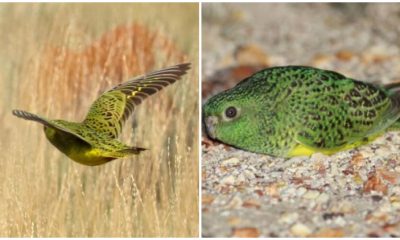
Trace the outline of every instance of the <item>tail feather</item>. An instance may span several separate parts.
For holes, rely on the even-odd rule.
[[[391,96],[395,103],[399,103],[400,101],[400,82],[396,82],[392,83],[384,85],[384,88],[390,92]],[[387,131],[400,131],[400,117],[398,120],[393,123],[390,127],[385,130]]]
[[[149,149],[138,147],[132,147],[124,149],[118,151],[119,153],[130,154],[138,154],[143,151],[148,150]]]
[[[383,86],[385,89],[390,91],[391,92],[396,93],[400,91],[400,82],[395,82],[393,83],[387,84]]]
[[[27,120],[35,121],[41,123],[45,125],[49,125],[48,121],[45,119],[37,115],[21,110],[12,110],[12,114],[16,116],[17,117]]]

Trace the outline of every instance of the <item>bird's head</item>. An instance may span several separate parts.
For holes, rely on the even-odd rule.
[[[208,135],[212,138],[231,145],[241,148],[248,149],[254,140],[257,139],[259,124],[258,116],[260,115],[260,105],[257,101],[257,98],[251,97],[246,89],[240,88],[234,88],[218,94],[209,99],[203,106],[203,119]]]

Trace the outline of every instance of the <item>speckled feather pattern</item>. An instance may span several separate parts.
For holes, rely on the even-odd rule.
[[[129,117],[137,106],[145,99],[149,96],[159,91],[165,87],[177,81],[189,68],[189,64],[183,64],[153,72],[149,74],[135,78],[131,80],[116,86],[110,90],[102,94],[92,105],[86,118],[83,122],[86,126],[94,130],[105,134],[113,138],[118,137],[124,123]]]
[[[300,144],[316,150],[339,149],[356,142],[362,142],[369,137],[381,133],[400,117],[400,97],[397,91],[348,78],[336,72],[309,67],[295,66],[269,68],[263,70],[242,81],[236,86],[211,98],[203,107],[205,118],[212,116],[218,118],[218,123],[213,127],[216,139],[243,149],[278,156],[287,157]],[[236,107],[240,113],[236,118],[227,120],[224,116],[224,110],[229,106]]]
[[[73,160],[82,164],[93,166],[103,164],[117,158],[124,157],[133,154],[137,154],[146,149],[138,147],[132,147],[122,143],[117,139],[121,133],[123,125],[139,104],[148,97],[179,80],[190,68],[190,63],[185,63],[174,66],[150,73],[146,75],[140,76],[118,85],[102,94],[91,106],[87,115],[83,122],[70,122],[62,120],[51,120],[25,111],[17,110],[13,110],[14,115],[21,118],[38,122],[44,125],[45,133],[48,140],[62,152]]]

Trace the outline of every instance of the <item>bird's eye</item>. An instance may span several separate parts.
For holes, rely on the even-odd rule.
[[[225,113],[226,117],[231,119],[235,117],[237,114],[237,110],[236,108],[231,106],[232,107],[228,107],[225,111]]]

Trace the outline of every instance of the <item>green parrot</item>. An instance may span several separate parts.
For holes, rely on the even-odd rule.
[[[51,120],[25,111],[17,110],[11,112],[16,116],[28,120],[35,121],[44,125],[44,131],[47,138],[54,146],[71,159],[79,163],[90,166],[100,165],[116,159],[139,153],[146,148],[128,146],[120,142],[118,138],[122,130],[123,125],[139,104],[149,96],[161,90],[165,87],[179,80],[190,68],[190,63],[184,63],[137,77],[116,86],[110,90],[105,92],[92,104],[86,117],[82,122],[72,122],[61,120]]]
[[[353,148],[369,142],[391,129],[399,129],[400,124],[395,122],[400,118],[400,84],[381,86],[355,80],[332,71],[303,66],[284,66],[264,69],[245,79],[232,88],[210,98],[203,106],[203,120],[206,127],[206,131],[211,138],[244,150],[285,158],[296,156],[309,156],[317,151],[328,155],[344,150]]]

